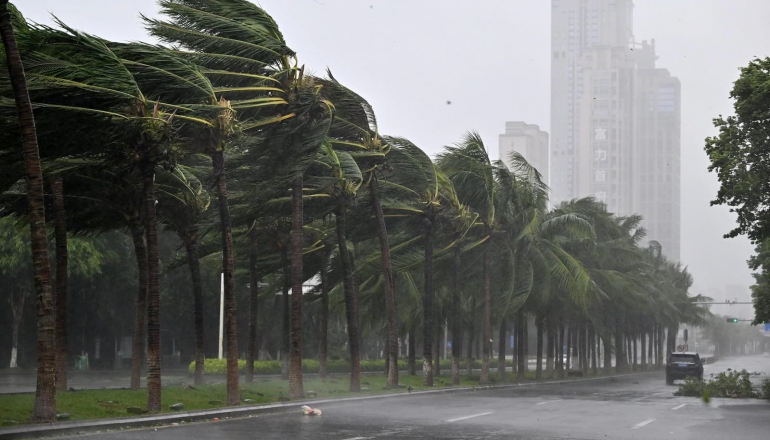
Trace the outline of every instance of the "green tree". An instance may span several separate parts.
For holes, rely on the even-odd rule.
[[[711,161],[709,170],[715,172],[721,184],[719,192],[712,204],[728,205],[737,215],[738,227],[729,232],[725,237],[734,237],[740,234],[746,234],[753,242],[758,242],[770,236],[770,163],[766,158],[766,152],[770,146],[770,126],[767,122],[770,112],[770,58],[752,60],[748,66],[741,69],[741,75],[735,83],[730,95],[734,102],[735,115],[724,118],[720,116],[713,121],[720,133],[716,136],[707,138],[705,150]]]

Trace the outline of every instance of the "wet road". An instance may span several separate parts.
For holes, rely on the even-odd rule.
[[[109,440],[137,440],[141,439],[180,440],[223,438],[230,440],[247,439],[317,439],[340,440],[393,439],[699,439],[765,438],[770,428],[770,403],[760,399],[713,399],[708,406],[699,399],[672,396],[677,387],[665,385],[662,372],[645,375],[575,383],[567,383],[461,393],[442,393],[322,405],[323,417],[309,417],[296,413],[272,414],[245,419],[198,423],[182,426],[93,435],[87,437]],[[705,376],[730,368],[770,372],[770,357],[745,357],[725,360],[706,366]]]

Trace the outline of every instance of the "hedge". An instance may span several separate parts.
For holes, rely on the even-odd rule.
[[[272,360],[268,361],[254,361],[254,374],[275,375],[282,373],[282,361]],[[205,359],[204,366],[205,374],[226,374],[226,359]],[[350,373],[350,365],[348,361],[342,360],[327,360],[327,373]],[[384,372],[384,359],[378,360],[360,360],[361,372]],[[315,359],[303,359],[302,364],[303,373],[318,373],[320,366],[319,361]],[[441,360],[440,365],[442,370],[448,371],[451,367],[451,360]],[[245,373],[246,360],[238,360],[238,368],[240,373]],[[409,367],[406,359],[399,359],[399,370],[405,370]],[[473,360],[473,369],[481,369],[481,360]],[[490,359],[490,368],[497,368],[497,359]],[[189,371],[192,375],[196,369],[193,361],[189,366]],[[467,368],[467,363],[463,358],[461,365],[463,370]],[[418,358],[416,367],[420,371],[422,365]],[[512,360],[506,360],[506,366],[512,366]]]

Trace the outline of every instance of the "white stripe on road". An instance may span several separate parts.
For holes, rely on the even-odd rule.
[[[673,411],[675,411],[682,408],[688,404],[682,404],[672,408]]]
[[[489,415],[495,413],[493,412],[488,412],[484,413],[473,415],[458,418],[446,420],[446,422],[454,422],[468,419],[478,417]]]
[[[638,429],[647,425],[655,421],[657,419],[649,419],[647,420],[637,424],[630,428],[633,430]]]
[[[555,399],[553,400],[545,401],[537,403],[536,405],[543,405],[548,403],[561,401],[564,399]]]
[[[369,437],[352,437],[354,438],[343,439],[346,440],[365,440],[371,438]]]

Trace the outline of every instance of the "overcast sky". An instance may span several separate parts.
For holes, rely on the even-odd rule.
[[[492,154],[497,157],[497,135],[503,131],[505,121],[522,120],[548,129],[550,97],[550,0],[263,0],[259,3],[276,19],[290,46],[299,54],[300,61],[317,74],[329,67],[338,79],[368,99],[374,107],[383,133],[407,137],[432,155],[444,145],[457,142],[466,130],[479,130]],[[711,118],[732,112],[728,94],[740,68],[754,57],[770,57],[770,0],[635,0],[635,39],[656,39],[660,67],[668,68],[682,82],[682,262],[689,266],[696,280],[696,292],[722,291],[727,284],[748,287],[752,282],[746,262],[753,249],[747,239],[722,239],[722,235],[734,227],[734,217],[725,208],[708,206],[719,186],[715,176],[707,172],[708,159],[703,151],[704,137],[714,134]],[[19,0],[15,1],[28,19],[49,24],[51,12],[70,25],[112,40],[148,40],[139,19],[139,12],[153,17],[158,11],[154,0]]]

